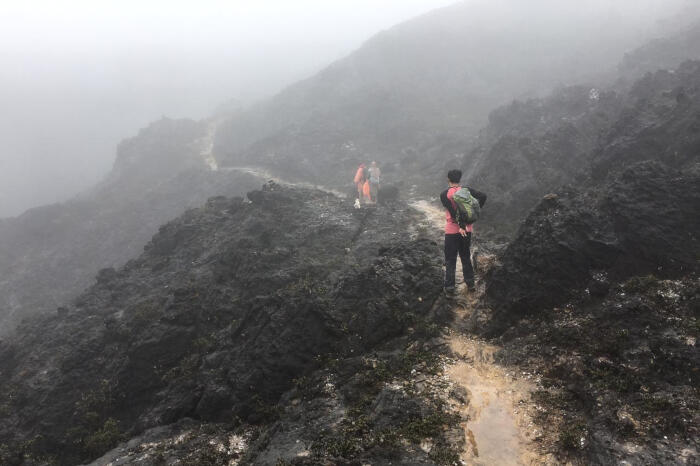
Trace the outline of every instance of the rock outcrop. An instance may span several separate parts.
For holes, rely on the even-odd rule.
[[[490,208],[482,224],[500,232],[520,224],[513,240],[505,247],[486,279],[486,296],[481,309],[473,314],[468,327],[502,344],[501,361],[538,376],[542,383],[534,398],[541,412],[536,421],[543,432],[540,442],[550,451],[558,451],[561,460],[589,464],[690,464],[700,449],[698,442],[700,403],[698,399],[698,308],[700,169],[698,164],[700,63],[691,61],[675,69],[649,73],[629,87],[609,90],[578,88],[565,90],[545,100],[519,103],[493,113],[483,141],[490,141],[477,151],[472,185],[490,193]]]
[[[700,97],[700,62],[690,60],[674,70],[665,70],[649,74],[637,81],[628,89],[599,89],[588,87],[575,87],[562,90],[545,99],[514,103],[493,112],[476,149],[466,155],[462,165],[468,168],[468,184],[489,193],[490,209],[485,213],[484,222],[498,232],[513,232],[541,197],[566,184],[593,186],[606,182],[606,177],[620,172],[630,165],[647,160],[659,161],[672,168],[688,171],[696,164],[700,138],[698,116]]]
[[[565,188],[545,197],[530,214],[487,278],[487,295],[483,311],[475,313],[470,325],[482,334],[498,339],[503,348],[501,360],[542,378],[541,390],[533,394],[541,412],[536,422],[544,431],[541,441],[546,448],[560,452],[562,460],[600,465],[621,462],[633,464],[690,464],[699,452],[700,404],[697,394],[699,354],[697,347],[699,334],[698,305],[699,240],[700,172],[674,170],[657,162],[644,162],[629,166],[600,186],[584,188]]]
[[[655,162],[645,162],[628,168],[604,187],[584,189],[569,188],[543,199],[527,218],[516,237],[500,258],[500,266],[493,270],[488,280],[487,296],[497,307],[516,314],[534,312],[565,304],[569,299],[578,298],[591,286],[595,295],[598,281],[619,282],[633,276],[654,274],[662,278],[673,279],[697,273],[700,254],[700,218],[696,214],[700,206],[700,174],[679,172]]]
[[[352,205],[324,192],[292,189],[269,184],[263,190],[249,193],[248,200],[215,198],[162,227],[139,258],[130,261],[122,268],[100,270],[96,284],[57,314],[23,323],[15,336],[0,346],[0,390],[2,394],[0,443],[17,446],[35,438],[30,449],[35,457],[54,456],[62,465],[93,458],[108,449],[126,433],[132,434],[187,417],[208,421],[232,420],[235,415],[249,422],[264,422],[281,394],[328,357],[355,357],[403,333],[414,316],[426,316],[440,288],[441,272],[437,246],[427,240],[412,240],[406,227],[415,213],[396,205],[356,211]]]

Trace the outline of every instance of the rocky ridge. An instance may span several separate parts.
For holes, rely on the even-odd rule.
[[[56,314],[23,323],[16,336],[0,345],[0,390],[3,394],[0,440],[5,462],[16,462],[20,458],[68,464],[97,457],[124,437],[189,417],[204,421],[268,425],[274,418],[280,396],[296,384],[299,390],[317,390],[313,370],[336,361],[343,409],[369,402],[378,392],[366,393],[369,379],[377,377],[376,364],[387,365],[386,378],[397,370],[410,372],[415,365],[438,354],[416,348],[396,353],[396,349],[423,339],[436,315],[430,311],[441,284],[439,256],[435,242],[402,233],[416,214],[397,205],[357,211],[331,194],[270,185],[243,198],[215,198],[161,228],[140,257],[120,268],[100,270],[96,284]],[[358,452],[337,449],[338,438],[314,449],[316,457],[351,457]],[[403,454],[396,441],[418,442],[423,432],[402,431],[397,427],[390,454]],[[439,404],[420,409],[398,423],[415,423],[421,413],[441,413]],[[430,435],[443,435],[443,418],[426,427]],[[375,349],[384,353],[368,359],[367,352]],[[308,403],[324,403],[311,396]],[[389,422],[381,415],[375,422]]]
[[[681,27],[679,31],[666,37],[657,38],[631,52],[625,54],[618,68],[619,73],[623,79],[635,80],[649,72],[655,72],[661,69],[671,70],[676,68],[678,64],[690,59],[696,59],[700,57],[700,23],[696,20],[697,13],[689,10],[687,17],[693,23],[685,27]]]
[[[134,438],[95,462],[143,460],[155,464],[178,460],[191,464],[234,462],[259,464],[351,464],[359,463],[452,464],[465,439],[457,418],[434,393],[446,344],[438,325],[451,318],[434,296],[440,282],[439,250],[429,239],[416,239],[415,214],[398,203],[370,211],[356,211],[326,193],[270,186],[245,200],[216,198],[163,227],[141,256],[122,268],[101,270],[96,285],[54,315],[24,323],[16,337],[0,344],[0,413],[0,458],[7,463],[72,463],[94,459],[129,436]],[[504,346],[497,359],[505,366],[543,375],[544,385],[533,401],[549,408],[537,421],[546,433],[538,441],[563,461],[604,464],[614,461],[687,464],[697,453],[697,301],[697,124],[698,63],[690,62],[675,70],[650,74],[630,88],[593,89],[589,86],[565,89],[547,100],[518,103],[494,113],[477,156],[465,162],[483,176],[473,183],[491,195],[486,221],[510,229],[537,204],[487,280],[487,299],[464,325]],[[163,151],[148,139],[144,153],[165,154],[185,148],[185,168],[204,128],[187,122],[186,127],[172,126],[185,139]],[[326,157],[335,139],[299,165],[299,177],[315,178],[313,157]],[[302,151],[316,143],[313,130],[291,149]],[[400,153],[425,168],[419,150],[408,148]],[[283,148],[300,134],[292,132],[273,141]],[[189,180],[166,170],[173,186]],[[458,391],[447,396],[466,404],[470,397]],[[488,175],[520,174],[502,183]],[[462,145],[446,136],[443,148]],[[121,167],[139,168],[126,157]],[[152,166],[157,173],[168,157]],[[137,184],[151,184],[146,175]]]
[[[342,192],[358,160],[380,159],[387,180],[402,184],[402,197],[433,195],[441,186],[445,168],[456,164],[489,110],[508,99],[546,92],[559,83],[581,78],[581,70],[567,66],[554,73],[550,65],[532,60],[533,53],[505,48],[478,17],[492,13],[490,1],[477,5],[456,5],[407,23],[375,37],[353,55],[337,63],[315,77],[290,88],[266,104],[225,119],[217,131],[211,121],[160,120],[120,146],[113,172],[104,183],[71,202],[32,210],[19,218],[0,221],[0,334],[8,334],[25,314],[50,312],[83,290],[100,267],[118,267],[137,254],[159,225],[213,195],[241,195],[260,182],[233,172],[216,173],[209,170],[214,156],[229,164],[266,165],[289,178],[330,185]],[[462,166],[475,169],[477,184],[484,181],[497,204],[490,222],[501,230],[511,232],[546,187],[566,182],[583,162],[577,155],[593,148],[597,129],[619,113],[619,97],[606,92],[599,104],[583,110],[584,118],[569,114],[574,121],[552,130],[557,113],[550,108],[541,115],[526,109],[530,103],[508,109],[523,117],[517,124],[544,117],[542,128],[511,128],[503,141],[481,140],[485,157],[469,155]],[[566,55],[579,46],[588,49],[586,56],[615,63],[620,53],[582,43],[579,34],[562,42]],[[676,50],[678,41],[686,45],[666,65],[669,69],[695,53],[692,38],[696,27],[666,41],[666,49]],[[654,52],[651,45],[630,55],[650,69],[669,54]],[[521,171],[523,180],[510,180],[514,190],[504,190],[497,180],[488,180],[489,173],[507,173],[508,169]],[[507,26],[516,34],[525,34],[533,27],[509,16]],[[517,81],[504,77],[499,62],[522,68]],[[572,92],[570,105],[585,109],[587,89]],[[474,37],[493,48],[484,56],[473,50]],[[501,134],[504,112],[491,125],[494,134]],[[482,65],[465,70],[465,54]],[[669,106],[655,97],[651,109]],[[693,112],[693,92],[685,94],[689,101],[688,112]],[[556,158],[551,149],[577,156]],[[508,160],[498,153],[525,152]],[[600,60],[593,67],[577,62],[584,70],[600,67]],[[406,50],[420,50],[417,56],[405,56]],[[548,133],[544,141],[537,135],[540,130]],[[538,175],[530,174],[530,161]],[[624,76],[637,76],[638,70]]]

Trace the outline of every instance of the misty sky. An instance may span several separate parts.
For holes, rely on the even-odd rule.
[[[317,70],[357,48],[376,32],[435,8],[451,4],[454,0],[201,0],[193,1],[171,0],[61,0],[57,1],[11,0],[0,2],[0,216],[16,215],[28,207],[64,200],[98,181],[111,168],[117,142],[160,116],[203,118],[229,100],[244,106],[271,94],[295,80],[312,75]],[[647,28],[651,19],[668,12],[669,5],[689,0],[571,0],[568,14],[637,15],[640,27]],[[530,1],[510,0],[523,8],[517,10],[540,16],[547,8],[529,10]],[[538,4],[560,5],[568,0],[538,0]],[[493,4],[504,4],[505,0],[493,0]]]
[[[60,201],[95,183],[112,165],[116,143],[160,116],[203,118],[229,99],[244,105],[273,93],[285,85],[307,76],[358,47],[374,33],[429,10],[453,3],[449,0],[335,0],[177,1],[167,0],[131,1],[36,1],[0,2],[0,216],[14,215],[31,206]]]

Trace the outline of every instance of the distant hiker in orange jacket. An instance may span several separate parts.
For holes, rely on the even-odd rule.
[[[371,194],[371,187],[369,179],[367,178],[364,183],[362,189],[362,202],[368,204],[373,202]]]
[[[358,194],[358,199],[363,200],[363,189],[366,179],[366,175],[365,164],[362,162],[357,170],[354,178],[354,182],[356,186]]]

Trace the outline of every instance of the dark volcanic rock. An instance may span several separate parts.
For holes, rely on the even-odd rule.
[[[700,210],[700,174],[696,171],[680,172],[655,162],[644,162],[625,169],[602,187],[568,188],[546,197],[532,212],[487,279],[487,308],[475,327],[484,334],[497,338],[503,347],[502,360],[542,376],[542,385],[534,395],[540,411],[535,420],[545,433],[541,441],[550,450],[559,451],[561,461],[576,464],[689,464],[699,449],[700,411],[697,341],[700,337],[698,293]],[[632,441],[637,447],[632,450],[627,447]]]
[[[522,226],[516,238],[501,257],[501,265],[494,270],[488,280],[487,295],[498,309],[516,313],[535,311],[562,304],[582,292],[590,281],[603,272],[615,282],[633,275],[655,274],[661,277],[679,277],[698,271],[699,244],[697,234],[700,229],[700,175],[692,173],[682,174],[657,163],[644,163],[629,168],[602,189],[577,190],[568,189],[541,201]]]
[[[700,62],[689,60],[674,70],[665,70],[646,75],[628,88],[604,90],[588,87],[564,88],[545,99],[517,102],[493,112],[476,148],[467,154],[460,165],[467,169],[467,183],[489,194],[489,209],[485,210],[482,224],[496,231],[512,233],[542,196],[565,184],[603,185],[611,175],[617,174],[629,166],[647,160],[660,161],[672,168],[689,171],[697,162],[700,150]]]
[[[604,300],[576,302],[545,317],[523,319],[499,338],[504,347],[503,358],[543,377],[541,388],[533,395],[541,411],[534,421],[547,433],[541,441],[546,447],[561,450],[561,462],[569,461],[575,464],[692,464],[700,448],[700,399],[698,395],[700,354],[698,350],[700,283],[697,278],[665,280],[648,276],[632,278],[611,288]],[[633,442],[637,447],[632,450],[628,446]]]
[[[634,84],[628,93],[625,106],[616,121],[603,137],[591,160],[592,175],[596,179],[603,178],[606,174],[623,170],[626,166],[645,160],[656,160],[679,169],[688,169],[692,164],[697,163],[700,152],[700,61],[689,61],[674,70],[663,70],[646,76]]]
[[[114,446],[123,432],[132,433],[190,416],[204,420],[227,420],[236,415],[251,421],[264,421],[270,414],[269,408],[296,378],[315,368],[324,354],[357,355],[404,331],[406,314],[426,314],[440,287],[440,261],[436,245],[426,240],[410,240],[402,231],[412,213],[397,205],[356,211],[349,203],[322,192],[291,189],[269,184],[261,191],[249,192],[249,200],[217,198],[162,227],[145,249],[144,254],[121,269],[100,271],[97,282],[63,313],[22,324],[15,337],[0,346],[0,387],[3,417],[0,423],[0,443],[17,444],[41,435],[32,448],[39,453],[56,455],[64,465],[95,456]]]
[[[392,185],[382,186],[379,192],[379,202],[383,204],[388,203],[395,201],[399,198],[400,193],[400,189],[396,186]]]

